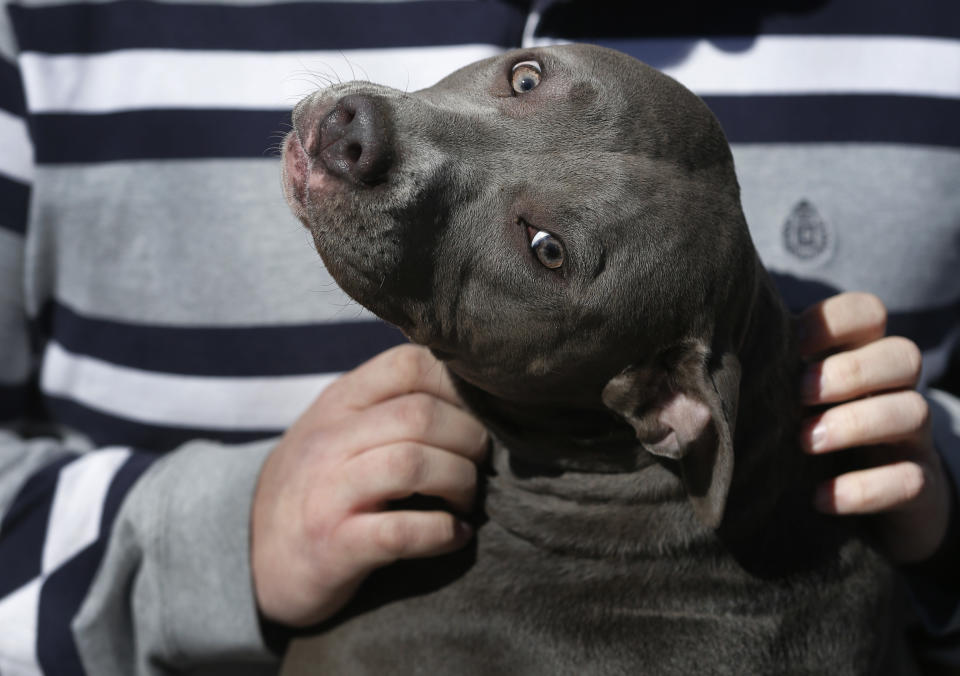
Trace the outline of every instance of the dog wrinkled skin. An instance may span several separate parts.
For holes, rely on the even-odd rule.
[[[346,612],[291,648],[286,673],[834,673],[875,673],[891,666],[894,593],[889,570],[849,523],[818,516],[808,507],[810,488],[832,460],[804,458],[795,445],[798,410],[793,384],[797,366],[783,309],[757,257],[742,214],[732,158],[719,124],[703,103],[676,82],[626,55],[598,47],[579,45],[522,50],[469,65],[428,89],[408,94],[361,81],[335,85],[300,102],[284,150],[284,185],[292,210],[311,231],[324,262],[344,291],[444,359],[465,402],[494,434],[493,465],[486,479],[485,516],[473,549],[430,561],[402,562],[375,574]],[[518,88],[515,66],[534,79]],[[534,238],[554,246],[548,254],[535,251]]]

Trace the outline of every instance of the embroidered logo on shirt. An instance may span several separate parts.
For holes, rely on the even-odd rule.
[[[815,207],[805,198],[796,204],[786,220],[783,229],[784,242],[787,250],[797,257],[804,260],[810,260],[819,256],[827,250],[830,244],[830,234],[827,225]]]

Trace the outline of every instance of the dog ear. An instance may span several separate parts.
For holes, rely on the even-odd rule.
[[[685,486],[697,516],[708,527],[717,528],[721,523],[732,478],[734,461],[733,442],[740,381],[739,360],[730,352],[714,360],[707,349],[699,343],[685,345],[662,356],[656,365],[627,368],[608,382],[602,393],[603,404],[622,417],[634,428],[637,438],[648,452],[678,461]]]

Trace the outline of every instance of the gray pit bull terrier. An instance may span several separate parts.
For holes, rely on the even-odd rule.
[[[785,311],[754,250],[741,209],[731,153],[719,124],[701,100],[668,77],[622,53],[590,45],[520,50],[470,65],[428,89],[411,93],[353,81],[318,92],[298,104],[284,149],[284,182],[291,208],[311,231],[325,265],[348,294],[443,359],[468,407],[488,426],[494,440],[474,545],[451,556],[397,563],[373,575],[346,611],[290,646],[285,674],[846,674],[899,672],[899,630],[892,572],[850,521],[817,515],[810,507],[811,488],[835,460],[806,458],[797,447],[796,358]]]

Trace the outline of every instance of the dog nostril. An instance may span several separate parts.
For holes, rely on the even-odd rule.
[[[356,115],[355,111],[345,106],[337,106],[334,110],[334,118],[336,124],[345,127],[351,123]]]
[[[321,142],[318,154],[323,166],[333,175],[361,184],[372,184],[384,181],[393,164],[394,157],[389,113],[385,101],[377,97],[363,94],[352,94],[339,100],[320,123]]]

